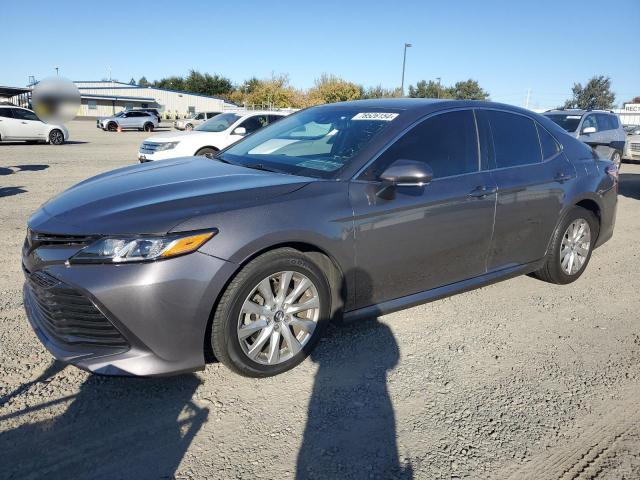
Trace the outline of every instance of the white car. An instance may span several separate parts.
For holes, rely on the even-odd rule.
[[[192,114],[187,118],[174,121],[174,128],[180,130],[184,130],[191,131],[195,127],[200,125],[211,118],[223,112],[217,111],[219,112],[201,112]]]
[[[640,160],[640,134],[635,134],[627,136],[623,158],[629,160]]]
[[[138,160],[142,163],[152,161],[188,156],[213,156],[219,151],[238,141],[247,135],[284,117],[288,113],[271,111],[252,111],[250,112],[231,112],[218,115],[195,128],[190,132],[173,132],[154,136],[147,139],[142,143],[138,153]]]
[[[61,125],[49,124],[42,122],[33,111],[28,109],[11,105],[0,105],[0,141],[40,141],[56,145],[60,145],[67,141],[69,137],[68,129]]]

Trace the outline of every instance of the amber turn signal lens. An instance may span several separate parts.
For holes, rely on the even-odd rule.
[[[194,251],[201,247],[204,243],[214,236],[214,232],[207,232],[174,240],[161,255],[161,257],[169,257],[189,253]]]

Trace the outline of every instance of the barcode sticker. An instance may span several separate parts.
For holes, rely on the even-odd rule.
[[[361,112],[352,117],[352,120],[368,120],[387,121],[391,121],[397,117],[399,113],[381,112]]]

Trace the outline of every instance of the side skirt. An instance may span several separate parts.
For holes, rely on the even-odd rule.
[[[353,322],[387,314],[419,305],[485,286],[538,270],[543,265],[543,260],[526,264],[508,267],[466,280],[395,299],[377,304],[346,312],[343,315],[343,322]]]

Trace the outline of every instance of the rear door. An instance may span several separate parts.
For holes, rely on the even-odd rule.
[[[494,230],[488,262],[488,270],[492,271],[536,261],[544,256],[551,235],[561,213],[566,187],[576,179],[575,169],[561,151],[560,146],[550,133],[531,118],[517,113],[479,108],[476,112],[478,120],[482,153],[489,159],[488,165],[498,189]]]
[[[480,169],[476,126],[472,110],[456,110],[435,115],[424,120],[406,133],[392,145],[350,185],[350,197],[355,216],[356,242],[356,268],[355,308],[362,307],[431,289],[481,275],[486,272],[486,262],[492,234],[496,192],[490,173]],[[393,198],[383,198],[377,193],[380,188],[379,175],[398,158],[427,162],[434,172],[434,179],[425,186],[397,186]]]

